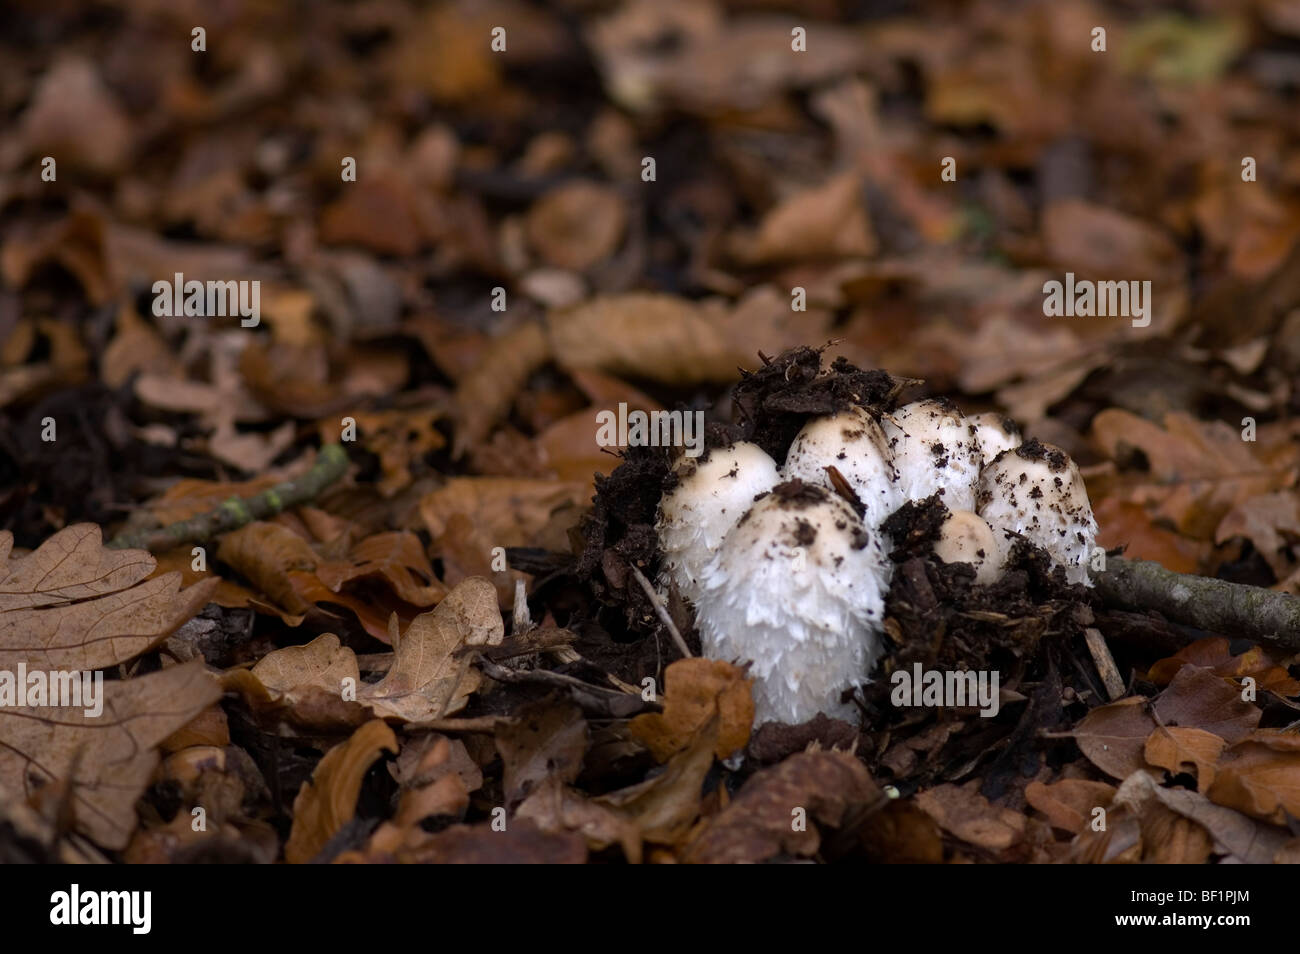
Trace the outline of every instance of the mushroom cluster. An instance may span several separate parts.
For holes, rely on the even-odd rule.
[[[975,586],[996,583],[1006,568],[1019,538],[1042,548],[1070,583],[1088,585],[1088,562],[1098,531],[1078,466],[1060,449],[1036,440],[1024,441],[1013,422],[992,414],[967,417],[949,401],[930,399],[908,404],[878,419],[860,406],[808,421],[792,441],[781,467],[756,444],[741,441],[678,464],[674,483],[660,501],[657,526],[666,582],[693,603],[705,656],[751,663],[757,721],[803,722],[819,713],[856,720],[857,707],[842,700],[846,690],[863,686],[882,652],[884,609],[892,572],[892,542],[881,526],[903,504],[937,495],[948,510],[933,549],[937,559],[972,566]]]

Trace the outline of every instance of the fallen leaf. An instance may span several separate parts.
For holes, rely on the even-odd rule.
[[[381,682],[364,688],[357,699],[374,710],[376,715],[415,722],[441,718],[458,712],[481,683],[481,673],[471,665],[473,654],[460,651],[467,647],[499,645],[504,637],[504,626],[498,608],[496,590],[488,580],[471,577],[455,587],[434,610],[417,616],[399,637],[396,617],[390,621],[389,634],[396,660]]]
[[[1300,817],[1300,735],[1272,729],[1256,731],[1237,742],[1225,753],[1219,764],[1218,775],[1206,793],[1215,803],[1239,810],[1253,817],[1278,825],[1286,825],[1292,819]]]
[[[663,712],[642,714],[634,718],[628,726],[629,734],[646,744],[658,762],[662,762],[688,746],[707,721],[716,714],[720,719],[717,747],[714,754],[720,760],[747,746],[754,718],[754,706],[750,691],[751,682],[740,668],[724,661],[699,658],[689,658],[674,661],[664,672]]]
[[[1034,781],[1025,788],[1025,799],[1029,805],[1046,815],[1053,827],[1076,835],[1083,831],[1094,819],[1093,810],[1097,808],[1108,808],[1115,793],[1115,786],[1102,782],[1085,779],[1069,778],[1050,784]]]
[[[102,713],[91,715],[83,707],[0,707],[0,791],[19,798],[31,797],[42,788],[62,780],[70,783],[76,829],[106,849],[124,849],[137,822],[135,802],[144,792],[160,759],[156,746],[221,697],[221,689],[196,660],[133,679],[103,683]]]
[[[693,863],[759,863],[783,854],[799,857],[814,857],[823,843],[819,825],[837,829],[851,819],[860,821],[867,811],[883,806],[885,799],[858,758],[846,752],[799,752],[775,766],[763,770],[747,781],[730,805],[708,821],[686,850],[683,860]]]
[[[572,783],[578,777],[587,746],[588,734],[587,724],[578,708],[570,703],[537,703],[524,708],[510,725],[500,728],[496,734],[496,746],[503,760],[503,786],[507,808],[513,808],[546,779],[554,778],[563,783]]]
[[[581,272],[601,262],[616,250],[626,228],[627,218],[626,205],[619,193],[610,187],[591,182],[576,181],[564,184],[547,192],[534,203],[527,216],[526,225],[529,241],[548,265]]]
[[[1207,791],[1214,782],[1217,761],[1226,744],[1223,738],[1201,729],[1180,727],[1158,727],[1147,740],[1144,749],[1144,757],[1150,765],[1166,769],[1172,776],[1192,769],[1197,778],[1198,787],[1202,792]]]
[[[25,557],[12,558],[13,535],[0,531],[0,667],[12,670],[21,662],[33,669],[64,670],[95,670],[126,661],[158,645],[205,604],[217,583],[213,579],[182,590],[179,572],[147,580],[155,567],[154,557],[142,550],[109,550],[103,546],[100,528],[93,524],[78,524],[58,532]]]
[[[285,860],[293,865],[310,862],[334,835],[354,816],[363,780],[373,762],[385,751],[396,754],[398,745],[395,735],[382,719],[375,719],[363,725],[346,741],[330,749],[317,765],[310,780],[304,782],[294,802],[292,830],[285,846]]]
[[[337,636],[326,632],[305,645],[288,647],[270,652],[255,664],[250,672],[268,691],[285,695],[290,703],[307,688],[314,687],[328,693],[342,695],[345,688],[345,680],[350,679],[353,691],[362,683],[355,655],[350,648],[342,646]]]

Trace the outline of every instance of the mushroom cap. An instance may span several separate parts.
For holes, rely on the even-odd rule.
[[[1012,419],[994,412],[985,412],[968,417],[968,422],[977,430],[975,435],[981,449],[984,463],[991,461],[1004,450],[1012,450],[1022,443],[1023,437],[1019,428]]]
[[[967,420],[959,409],[946,400],[928,399],[905,405],[884,420],[883,427],[900,479],[900,489],[905,500],[921,500],[943,489],[942,501],[950,510],[975,509],[975,490],[982,461],[980,445]]]
[[[726,537],[716,557],[706,567],[696,605],[696,619],[706,657],[750,662],[757,721],[804,722],[820,712],[857,722],[857,708],[839,700],[842,690],[863,684],[881,652],[881,632],[891,564],[878,536],[867,529],[850,505],[827,489],[795,480],[782,484],[758,500]]]
[[[832,487],[826,468],[833,465],[854,490],[865,509],[864,522],[869,529],[875,529],[903,503],[896,470],[881,425],[861,407],[856,406],[835,415],[812,419],[799,431],[789,449],[782,471],[785,480],[797,479],[823,487]]]
[[[677,467],[678,484],[661,498],[657,528],[665,569],[683,596],[693,600],[697,593],[700,574],[728,531],[752,505],[755,497],[771,489],[779,480],[775,461],[756,445],[748,442],[739,442],[725,447],[715,448],[701,458],[683,458]]]
[[[1018,533],[1047,552],[1055,563],[1065,568],[1067,580],[1071,583],[1089,585],[1088,561],[1096,540],[1097,527],[1084,482],[1074,462],[1060,448],[1031,439],[1013,450],[1001,453],[981,470],[977,511],[991,527],[1000,551],[1000,561],[1005,565],[1015,540],[1003,531]]]
[[[995,582],[1001,575],[1001,554],[993,533],[987,522],[973,511],[958,510],[949,512],[940,529],[940,535],[934,546],[934,554],[945,563],[968,563],[976,570],[975,583],[985,585]]]

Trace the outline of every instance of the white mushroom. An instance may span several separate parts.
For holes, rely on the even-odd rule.
[[[779,480],[776,464],[761,448],[749,442],[739,442],[727,447],[713,449],[703,458],[683,458],[676,471],[678,482],[660,501],[657,529],[666,572],[684,597],[695,600],[700,574],[728,531],[752,505],[755,497],[771,489]]]
[[[900,480],[900,491],[906,500],[920,500],[942,490],[942,501],[951,510],[974,510],[975,490],[982,458],[979,444],[963,413],[948,401],[924,400],[901,407],[885,418],[883,426]]]
[[[987,521],[971,511],[959,510],[949,512],[941,527],[940,535],[934,546],[934,554],[945,563],[968,563],[976,570],[975,583],[985,585],[994,582],[1001,576],[1001,552]]]
[[[788,452],[782,471],[784,479],[797,479],[824,487],[831,487],[826,467],[834,466],[852,488],[865,508],[864,524],[874,530],[903,503],[896,472],[881,425],[861,407],[855,407],[835,415],[812,419],[797,434]]]
[[[981,449],[984,463],[991,462],[1001,451],[1014,449],[1022,443],[1023,439],[1021,432],[1013,420],[995,412],[986,412],[967,417],[968,421],[975,429],[975,435]]]
[[[757,721],[800,723],[820,713],[857,721],[857,708],[839,700],[843,690],[863,684],[882,651],[881,632],[890,566],[879,537],[867,530],[851,506],[827,489],[791,480],[759,499],[725,538],[718,553],[704,570],[695,615],[706,657],[750,662]]]
[[[977,511],[991,527],[1000,552],[1000,562],[1005,564],[1016,539],[1006,531],[1021,535],[1047,552],[1055,563],[1065,568],[1066,578],[1071,583],[1089,585],[1088,561],[1095,544],[1097,529],[1084,482],[1074,462],[1060,448],[1031,439],[1012,451],[1003,452],[983,468],[980,479]]]

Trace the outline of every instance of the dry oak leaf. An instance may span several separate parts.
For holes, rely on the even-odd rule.
[[[472,825],[454,825],[430,837],[415,851],[399,851],[395,858],[403,863],[444,864],[583,864],[587,859],[587,848],[582,837],[574,833],[544,833],[530,819],[515,819],[503,833],[490,824]],[[339,856],[338,861],[364,861],[364,857],[353,851]]]
[[[877,249],[862,196],[862,179],[856,172],[845,172],[820,185],[796,193],[766,213],[755,235],[739,235],[732,240],[732,253],[742,264],[753,265],[782,262],[870,256]]]
[[[1270,729],[1256,731],[1232,746],[1220,761],[1217,775],[1207,794],[1215,803],[1239,810],[1253,817],[1279,825],[1287,825],[1290,819],[1300,818],[1300,734]]]
[[[595,802],[582,793],[566,785],[553,775],[543,780],[518,807],[515,817],[530,820],[547,833],[574,832],[582,836],[591,850],[600,851],[614,844],[620,845],[629,863],[640,864],[643,857],[641,833],[636,823],[620,810]]]
[[[564,184],[548,192],[536,201],[528,213],[526,226],[529,243],[550,266],[575,271],[582,271],[599,263],[615,251],[625,231],[627,220],[626,203],[615,189],[592,182],[578,181]]]
[[[1027,839],[1027,827],[1030,821],[1025,815],[991,803],[970,785],[944,784],[916,794],[915,800],[918,806],[935,820],[940,827],[954,837],[973,846],[987,850],[1001,857],[1023,846]]]
[[[660,844],[675,844],[688,835],[691,826],[700,813],[702,786],[714,760],[713,753],[717,745],[718,719],[716,715],[698,732],[690,745],[670,758],[661,773],[641,783],[606,794],[594,800],[596,804],[616,810],[638,828],[643,840]]]
[[[763,770],[747,781],[732,803],[707,822],[685,852],[684,860],[693,863],[758,863],[782,854],[811,858],[822,846],[818,825],[837,827],[860,820],[887,801],[860,760],[848,753],[837,751],[799,752],[777,765]],[[800,816],[806,820],[802,828],[792,824]]]
[[[47,786],[69,782],[76,829],[104,848],[119,849],[125,847],[137,822],[135,804],[150,782],[160,758],[156,746],[220,698],[221,691],[199,660],[129,680],[104,682],[101,714],[89,715],[84,707],[0,707],[0,802],[6,796],[31,799]]]
[[[597,297],[572,309],[552,313],[547,320],[552,354],[563,369],[597,368],[620,377],[642,378],[669,385],[687,385],[705,382],[731,382],[736,376],[736,366],[751,361],[753,351],[730,342],[717,325],[728,309],[665,294],[638,292]]]
[[[1254,645],[1239,655],[1234,656],[1230,651],[1231,643],[1226,637],[1206,637],[1182,648],[1174,655],[1158,661],[1152,665],[1146,677],[1157,685],[1167,685],[1183,667],[1189,665],[1208,668],[1224,679],[1238,680],[1248,677],[1255,679],[1258,688],[1289,697],[1300,695],[1300,682],[1289,675],[1287,667],[1298,657],[1293,654],[1262,646]]]
[[[1188,665],[1180,669],[1170,684],[1153,702],[1142,697],[1129,697],[1094,709],[1083,718],[1073,731],[1076,743],[1091,762],[1112,777],[1123,780],[1147,767],[1145,755],[1148,737],[1161,725],[1198,728],[1233,743],[1243,738],[1257,726],[1262,714],[1258,708],[1242,700],[1239,691],[1208,669]]]
[[[345,680],[350,679],[354,691],[360,684],[360,674],[355,653],[348,647],[342,646],[337,635],[325,633],[306,644],[274,650],[257,662],[250,672],[273,694],[283,694],[291,704],[296,697],[302,697],[309,686],[334,694],[342,694],[345,688]]]
[[[316,565],[316,577],[335,594],[353,580],[370,577],[382,577],[398,597],[416,606],[432,606],[444,598],[449,590],[437,579],[419,537],[408,531],[390,531],[372,535],[352,546],[346,561],[321,562]]]
[[[495,742],[503,762],[503,786],[506,806],[513,807],[548,778],[555,778],[564,784],[575,781],[581,769],[588,742],[588,727],[580,709],[570,703],[550,704],[544,702],[526,706],[511,723],[497,730]]]
[[[464,651],[469,647],[496,646],[504,639],[504,625],[499,611],[495,586],[485,579],[475,576],[457,585],[434,610],[417,616],[400,635],[396,616],[390,617],[389,636],[396,657],[393,666],[379,683],[363,688],[357,700],[371,707],[378,716],[416,722],[442,718],[461,710],[481,684],[482,676],[472,665],[473,653]]]
[[[1244,537],[1250,540],[1258,552],[1269,564],[1278,579],[1284,579],[1295,571],[1295,564],[1290,557],[1291,549],[1300,539],[1300,499],[1293,490],[1259,495],[1239,503],[1223,517],[1215,531],[1215,543],[1220,544],[1234,537]]]
[[[724,759],[747,745],[754,720],[754,707],[751,691],[752,680],[747,678],[742,669],[724,661],[689,657],[672,663],[664,673],[664,712],[639,715],[629,725],[629,734],[643,742],[658,761],[663,762],[676,752],[687,747],[706,722],[716,713],[721,717],[715,757]]]
[[[1115,795],[1115,804],[1128,806],[1140,813],[1143,805],[1153,799],[1169,809],[1203,826],[1212,838],[1217,850],[1227,854],[1231,860],[1241,863],[1271,863],[1290,837],[1285,831],[1262,824],[1237,811],[1214,804],[1204,795],[1182,789],[1161,787],[1151,776],[1140,774],[1127,779]],[[1144,837],[1151,838],[1144,825]]]
[[[1162,426],[1121,409],[1108,408],[1093,419],[1093,437],[1106,455],[1120,462],[1129,458],[1134,450],[1141,452],[1149,464],[1149,477],[1134,481],[1126,495],[1135,503],[1156,505],[1158,514],[1171,520],[1180,532],[1198,539],[1210,539],[1227,513],[1240,502],[1293,484],[1294,469],[1271,469],[1253,456],[1248,443],[1242,441],[1238,430],[1221,421],[1202,421],[1179,411],[1164,415]]]
[[[291,575],[294,571],[311,572],[320,559],[306,540],[281,524],[258,521],[223,535],[216,554],[220,561],[234,568],[270,598],[275,606],[297,616],[307,613],[312,607],[300,594]]]
[[[395,735],[383,720],[375,719],[363,725],[345,742],[330,749],[315,768],[311,779],[303,783],[293,805],[293,826],[285,848],[285,859],[290,863],[306,863],[313,859],[333,836],[354,816],[362,782],[372,763],[385,751],[396,754],[398,745]]]
[[[1102,782],[1077,778],[1067,778],[1049,785],[1038,781],[1031,782],[1025,789],[1025,798],[1028,804],[1044,814],[1053,827],[1077,835],[1085,829],[1093,818],[1093,810],[1097,808],[1108,808],[1116,791],[1115,786]]]
[[[1193,769],[1198,781],[1198,788],[1203,792],[1207,791],[1213,783],[1216,775],[1216,764],[1226,744],[1223,738],[1201,729],[1175,726],[1157,728],[1145,742],[1144,757],[1150,765],[1162,768],[1174,775]]]
[[[32,668],[67,670],[95,670],[123,662],[156,646],[204,605],[218,581],[205,581],[181,591],[181,573],[171,573],[147,580],[156,567],[154,557],[142,550],[109,550],[102,545],[101,529],[93,524],[80,524],[60,530],[27,556],[12,558],[13,535],[0,531],[0,669],[13,669],[22,661]]]

